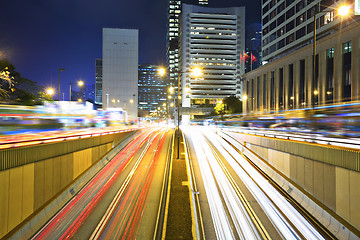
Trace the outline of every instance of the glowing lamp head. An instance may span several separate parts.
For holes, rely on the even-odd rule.
[[[54,94],[54,89],[52,88],[48,88],[50,89],[47,89],[46,93],[51,96],[52,95]]]
[[[80,80],[79,82],[78,80],[78,86],[83,86],[84,84],[84,82]]]
[[[164,76],[166,72],[165,68],[160,68],[159,70],[158,68],[158,73],[160,76]]]
[[[242,98],[245,102],[248,98],[245,94]]]
[[[318,95],[319,92],[316,90],[314,91],[314,95]]]
[[[350,7],[347,5],[344,5],[340,6],[338,10],[338,14],[341,16],[345,16],[349,14],[350,10]]]
[[[192,75],[195,77],[199,77],[203,74],[201,69],[198,67],[196,67],[192,69]]]

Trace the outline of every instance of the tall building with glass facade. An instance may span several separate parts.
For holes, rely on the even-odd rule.
[[[182,107],[189,108],[196,109],[197,113],[190,114],[183,118],[185,124],[189,119],[191,115],[201,115],[202,110],[206,113],[216,105],[216,102],[226,97],[233,96],[240,98],[241,94],[241,77],[244,72],[244,64],[241,60],[241,54],[243,54],[245,47],[245,7],[219,8],[212,8],[183,4],[180,35],[180,59]],[[203,75],[197,78],[192,76],[191,71],[195,66],[201,68]]]
[[[103,68],[102,85],[102,101],[104,109],[111,108],[121,108],[127,112],[129,120],[134,120],[137,116],[137,108],[138,104],[137,100],[138,88],[138,30],[134,29],[103,28],[103,55],[102,64]]]
[[[167,112],[167,91],[166,76],[160,76],[158,72],[160,66],[154,65],[139,65],[138,72],[138,94],[139,92],[138,99],[139,103],[138,108],[140,118],[150,114],[150,113],[161,112]]]

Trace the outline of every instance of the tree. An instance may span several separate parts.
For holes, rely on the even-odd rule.
[[[0,80],[2,80],[0,87],[0,100],[10,103],[22,104],[27,105],[33,105],[42,103],[45,99],[46,101],[52,98],[44,94],[44,87],[36,85],[37,83],[21,76],[21,74],[15,71],[15,66],[7,60],[0,60],[0,69],[5,69],[0,72]]]
[[[242,102],[237,98],[233,96],[229,96],[231,97],[224,98],[224,100],[223,101],[226,107],[226,110],[227,114],[243,113],[242,112]]]
[[[227,97],[217,103],[214,109],[215,113],[218,115],[230,114],[241,113],[242,111],[242,104],[240,100],[233,96],[229,96],[231,97]]]
[[[226,112],[224,101],[225,100],[220,100],[220,102],[219,100],[214,108],[216,114],[219,115],[224,115]]]
[[[8,90],[13,86],[13,78],[10,74],[9,68],[7,67],[1,68],[0,66],[0,69],[2,69],[0,72],[0,99],[2,99],[9,96]]]

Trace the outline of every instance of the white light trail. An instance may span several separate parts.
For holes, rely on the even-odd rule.
[[[280,209],[303,236],[307,239],[324,239],[321,235],[281,194],[254,168],[231,146],[224,140],[211,131],[204,131],[204,133],[207,137],[217,148],[226,159],[238,175],[247,186],[262,207],[264,211],[271,220],[275,226],[281,233],[285,239],[299,239],[299,237],[291,226],[275,207],[274,204]],[[224,134],[220,135],[236,147],[240,149],[241,145],[231,138]]]
[[[187,134],[193,139],[194,148],[198,159],[201,173],[203,178],[212,217],[216,233],[218,239],[234,239],[233,233],[235,234],[231,229],[231,220],[234,225],[237,233],[237,236],[241,239],[261,239],[243,205],[237,194],[217,160],[214,154],[202,135],[197,131],[192,131]],[[231,218],[230,220],[227,216],[226,208]],[[226,207],[221,200],[223,197]]]

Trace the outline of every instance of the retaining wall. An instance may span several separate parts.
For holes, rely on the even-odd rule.
[[[6,149],[0,151],[0,184],[1,189],[0,194],[0,238],[1,238],[16,227],[25,220],[42,208],[71,184],[83,173],[98,161],[104,155],[129,136],[135,132],[134,131],[114,132],[104,135],[69,140],[53,143],[36,145],[25,147]]]

